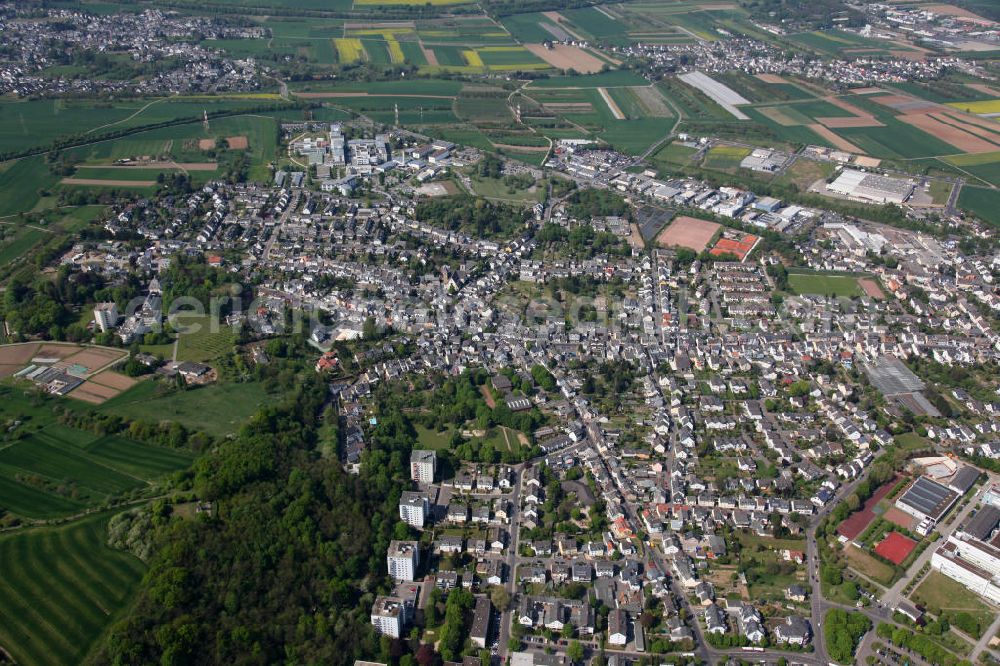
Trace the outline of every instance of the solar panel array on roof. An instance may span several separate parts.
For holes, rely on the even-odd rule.
[[[958,498],[957,493],[926,477],[921,476],[911,486],[897,501],[897,505],[906,510],[914,511],[919,515],[937,521]]]
[[[987,505],[978,511],[973,517],[968,520],[962,530],[977,540],[987,541],[1000,522],[1000,508],[991,505]]]

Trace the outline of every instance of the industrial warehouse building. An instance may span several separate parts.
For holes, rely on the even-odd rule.
[[[901,204],[908,200],[915,188],[909,181],[851,169],[844,169],[838,178],[827,186],[828,190],[851,198],[880,203],[890,203]]]
[[[958,498],[959,494],[927,477],[921,476],[910,486],[896,502],[896,507],[921,520],[928,520],[936,522],[948,511]]]

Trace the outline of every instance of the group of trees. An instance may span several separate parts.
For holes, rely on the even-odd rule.
[[[435,226],[456,231],[462,231],[481,238],[494,237],[511,237],[524,229],[528,214],[525,209],[466,195],[455,196],[424,200],[417,205],[415,218]]]
[[[878,636],[894,645],[907,648],[917,653],[928,662],[940,666],[964,666],[972,663],[967,660],[962,660],[957,657],[930,638],[920,633],[916,633],[905,628],[896,626],[886,623],[880,623],[876,630]]]
[[[863,635],[871,628],[872,624],[866,615],[859,613],[850,613],[843,609],[835,608],[828,611],[825,618],[823,627],[826,646],[831,659],[840,663],[852,663],[855,651]]]
[[[630,206],[617,191],[588,188],[575,191],[567,200],[567,213],[572,217],[579,219],[614,216],[625,217],[630,215]]]
[[[172,421],[153,423],[135,420],[129,420],[117,415],[103,412],[64,409],[58,416],[58,421],[62,424],[101,436],[118,434],[139,442],[175,449],[185,449],[198,452],[206,451],[213,441],[211,437],[199,431],[192,430],[179,423]],[[161,390],[165,392],[176,390],[164,385]]]
[[[597,231],[589,224],[581,224],[568,229],[557,224],[548,222],[537,232],[535,239],[540,244],[567,253],[571,256],[582,259],[590,259],[601,254],[607,254],[615,256],[624,256],[630,253],[630,247],[624,239],[605,231]]]
[[[128,615],[113,626],[96,659],[116,663],[272,663],[284,661],[342,663],[347,655],[379,655],[384,662],[406,648],[376,638],[367,616],[375,595],[389,590],[383,558],[396,521],[396,502],[405,479],[411,439],[390,424],[373,437],[359,476],[346,474],[336,459],[322,458],[316,448],[321,409],[328,391],[320,378],[304,372],[289,400],[263,408],[241,431],[196,462],[192,484],[198,498],[215,502],[214,516],[191,520],[171,518],[154,528],[148,572]]]

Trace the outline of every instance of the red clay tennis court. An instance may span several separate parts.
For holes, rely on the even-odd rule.
[[[888,534],[875,548],[875,552],[882,557],[898,565],[901,564],[916,546],[916,542],[908,538],[897,532],[893,531]]]
[[[731,254],[736,255],[741,262],[753,248],[760,237],[750,234],[744,234],[737,239],[727,238],[726,237],[720,238],[710,252],[712,255],[719,256],[725,254]]]

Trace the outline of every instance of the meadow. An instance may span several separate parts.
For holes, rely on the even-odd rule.
[[[207,362],[228,354],[232,353],[236,340],[235,332],[232,327],[216,321],[214,325],[211,316],[185,316],[177,316],[176,322],[171,320],[171,325],[176,328],[184,327],[187,332],[178,333],[177,361]]]
[[[741,161],[752,152],[750,148],[739,146],[718,145],[720,146],[714,146],[707,151],[703,164],[705,168],[720,170],[733,170],[739,168]]]
[[[145,569],[141,561],[130,554],[115,550],[106,545],[106,526],[111,513],[93,515],[66,525],[25,529],[0,537],[0,561],[4,562],[4,575],[0,580],[0,643],[16,662],[22,664],[81,664],[100,636],[126,606]]]
[[[100,412],[116,414],[125,418],[157,423],[166,420],[181,422],[190,428],[216,436],[224,436],[233,433],[266,403],[275,399],[260,382],[231,383],[219,383],[179,390],[175,390],[161,382],[149,380],[140,382],[132,388],[97,407]]]

